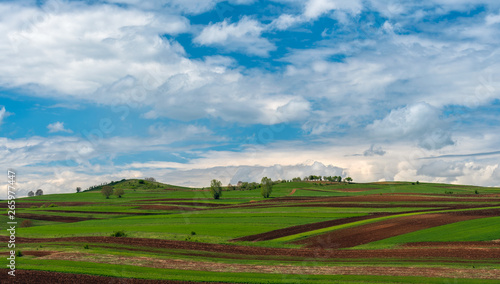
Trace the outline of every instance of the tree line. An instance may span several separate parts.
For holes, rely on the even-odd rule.
[[[274,182],[269,178],[263,176],[261,183],[251,182],[253,183],[243,182],[239,181],[237,186],[234,186],[228,183],[227,190],[236,190],[237,188],[240,190],[250,190],[260,188],[261,190],[261,195],[265,198],[269,198],[272,192],[273,184],[280,182]],[[214,199],[219,199],[222,195],[222,184],[220,180],[212,179],[210,187],[210,192]]]
[[[239,181],[236,186],[229,183],[226,188],[228,190],[251,190],[259,188],[261,189],[261,195],[265,198],[269,198],[272,192],[272,188],[274,184],[281,183],[291,182],[310,181],[321,181],[340,182],[344,181],[349,183],[353,180],[350,176],[343,179],[341,176],[322,176],[310,175],[302,179],[299,177],[293,178],[290,180],[283,180],[273,181],[267,177],[263,177],[260,183],[252,182],[243,182]],[[210,187],[210,192],[214,199],[219,199],[222,195],[222,184],[220,180],[212,179]]]

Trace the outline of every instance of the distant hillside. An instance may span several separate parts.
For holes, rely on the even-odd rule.
[[[83,192],[94,191],[101,191],[102,187],[107,185],[115,188],[147,190],[148,191],[159,191],[169,189],[191,189],[193,188],[182,187],[163,183],[152,180],[146,179],[123,179],[119,181],[112,181],[108,183],[104,183],[99,185],[91,186]]]

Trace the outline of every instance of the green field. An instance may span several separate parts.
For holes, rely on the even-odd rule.
[[[402,182],[360,184],[305,182],[275,183],[270,199],[261,198],[259,189],[223,191],[221,199],[213,200],[208,189],[193,189],[140,180],[125,180],[112,183],[113,188],[125,189],[122,199],[112,195],[108,200],[102,195],[99,188],[79,193],[48,195],[16,199],[18,223],[32,222],[16,229],[16,237],[24,239],[15,248],[25,254],[17,259],[19,270],[35,270],[129,278],[205,282],[256,283],[492,283],[500,281],[500,260],[486,257],[500,255],[500,216],[500,188]],[[416,242],[453,242],[458,245],[462,242],[481,242],[486,248],[480,253],[476,247],[457,248],[456,254],[439,255],[439,248],[425,257],[418,255],[420,248],[404,248],[405,244]],[[362,244],[334,249],[336,232],[341,235],[354,232],[341,240],[345,243],[361,239]],[[396,233],[400,220],[407,222],[407,218],[415,218],[415,230],[402,229],[401,233]],[[116,231],[124,231],[125,237],[111,237]],[[9,232],[2,230],[0,234],[5,241]],[[3,224],[9,221],[5,213],[0,219]],[[446,218],[453,217],[455,221],[447,223]]]

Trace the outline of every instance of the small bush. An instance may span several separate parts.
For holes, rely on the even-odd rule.
[[[47,206],[44,204],[39,207],[41,208],[45,208]]]
[[[38,208],[38,206],[32,206],[29,208]]]
[[[143,180],[139,180],[139,184],[145,184],[145,181]]]
[[[16,257],[22,257],[23,255],[21,251],[19,249],[16,253]]]
[[[478,190],[475,190],[475,194],[479,194]]]
[[[419,181],[416,181],[417,186],[419,183],[420,185]]]
[[[413,183],[412,181],[412,185],[415,185],[414,181]]]
[[[24,220],[20,225],[20,227],[24,228],[27,227],[31,227],[33,226],[33,222],[31,220],[27,219],[28,220]]]
[[[113,237],[125,237],[128,235],[123,231],[117,231],[113,233],[110,235]]]
[[[196,235],[196,232],[192,231],[191,234],[192,235]]]
[[[453,191],[445,191],[445,194],[453,194]]]
[[[87,243],[84,247],[84,249],[89,249],[89,245]]]
[[[57,207],[59,206],[53,203],[48,206],[49,207]]]

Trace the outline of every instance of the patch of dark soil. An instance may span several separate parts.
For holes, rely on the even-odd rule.
[[[198,210],[195,208],[180,206],[175,206],[157,205],[141,205],[140,204],[139,209],[146,210],[158,210],[177,211],[179,210],[184,211],[191,211]],[[134,214],[136,213],[132,213],[130,214]]]
[[[200,283],[206,283],[204,282],[186,282],[182,281],[156,280],[135,279],[129,278],[108,277],[83,274],[76,274],[55,272],[32,270],[16,270],[15,277],[7,275],[8,269],[0,269],[0,282],[7,284],[23,284],[36,283],[65,284],[69,283],[76,284],[85,284],[89,283],[98,284],[155,284],[166,283],[177,284]]]
[[[45,215],[26,213],[18,213],[16,216],[20,218],[39,220],[53,221],[69,223],[73,222],[77,222],[96,219],[95,218],[75,217],[66,216],[50,215]]]
[[[100,203],[92,202],[52,202],[50,201],[46,203],[42,202],[22,202],[16,203],[16,208],[29,208],[33,206],[35,206],[39,208],[40,206],[45,205],[46,207],[51,204],[54,204],[58,206],[82,206],[87,205],[98,204]]]

